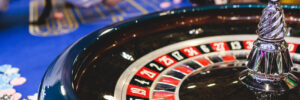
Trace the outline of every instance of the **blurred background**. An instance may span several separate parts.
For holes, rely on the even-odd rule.
[[[267,0],[0,0],[0,100],[5,100],[8,98],[12,98],[15,100],[23,99],[30,100],[36,100],[38,89],[42,78],[47,68],[56,57],[65,49],[74,42],[84,36],[96,30],[115,23],[138,16],[148,14],[154,12],[186,7],[207,6],[231,4],[263,4],[267,2]],[[300,0],[281,0],[281,4],[291,5],[300,4]]]

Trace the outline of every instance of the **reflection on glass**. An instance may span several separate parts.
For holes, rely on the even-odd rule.
[[[111,95],[105,95],[102,97],[106,100],[114,100],[114,97]]]
[[[122,52],[121,55],[124,59],[131,61],[134,61],[134,58],[132,57],[133,56],[125,52]]]
[[[210,83],[212,84],[208,84],[207,87],[212,87],[216,85],[216,83]]]
[[[196,85],[191,85],[186,88],[191,89],[192,89],[196,87]]]

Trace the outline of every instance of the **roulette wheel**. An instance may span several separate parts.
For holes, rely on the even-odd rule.
[[[272,9],[273,5],[267,5],[250,4],[234,5],[204,6],[201,7],[184,8],[159,12],[130,19],[98,30],[84,37],[73,44],[57,57],[55,61],[51,64],[42,81],[39,93],[40,100],[106,100],[203,100],[222,100],[226,99],[231,100],[251,100],[255,99],[264,100],[296,100],[300,97],[297,78],[300,74],[300,55],[299,26],[300,16],[299,12],[300,6],[294,5],[283,5],[285,13],[285,20],[281,9],[276,9],[280,13],[274,13],[266,14],[265,9],[263,16],[269,17],[262,17],[259,26],[258,32],[259,36],[256,35],[257,25],[260,20],[261,11],[266,7]],[[264,36],[260,34],[266,31],[266,26],[279,33],[275,35],[276,38],[269,39],[268,34]],[[280,66],[270,70],[272,72],[277,71],[278,73],[266,74],[269,65],[274,66]],[[287,35],[284,42],[282,33]],[[264,47],[267,51],[262,50],[258,53],[255,53]],[[271,19],[272,24],[263,22],[270,22],[265,19]],[[262,70],[258,73],[252,72],[257,70]],[[249,67],[254,67],[249,72]],[[267,45],[256,45],[258,44],[269,44]],[[256,55],[250,56],[248,61],[248,55]],[[251,75],[256,76],[251,79]],[[280,8],[279,4],[275,6]],[[259,80],[254,82],[252,80]],[[283,22],[286,21],[287,25]],[[275,0],[269,2],[275,2]]]

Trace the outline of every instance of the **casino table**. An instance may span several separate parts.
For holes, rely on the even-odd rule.
[[[0,90],[6,92],[11,91],[19,97],[22,95],[22,98],[32,99],[36,98],[40,83],[46,70],[53,60],[65,49],[74,42],[84,36],[100,28],[134,17],[158,11],[191,6],[193,5],[186,0],[179,4],[175,4],[170,0],[127,0],[114,7],[110,8],[100,4],[90,8],[68,7],[63,8],[65,16],[62,20],[56,20],[50,17],[45,25],[30,25],[30,20],[36,18],[40,13],[42,8],[40,5],[42,0],[11,0],[8,11],[0,12],[0,67],[1,73]],[[168,8],[161,8],[159,4],[163,2],[171,2],[171,6]],[[14,79],[18,80],[13,86],[9,82]]]
[[[193,0],[198,6],[186,0],[179,2],[175,0],[126,0],[113,7],[108,7],[101,4],[95,5],[89,8],[83,8],[68,4],[54,6],[48,18],[41,24],[34,23],[43,12],[45,2],[41,0],[24,1],[20,0],[11,0],[9,9],[5,12],[0,12],[0,95],[0,99],[13,99],[70,100],[95,100],[180,100],[210,99],[215,100],[225,99],[240,100],[252,100],[256,98],[265,98],[265,93],[273,92],[278,93],[274,96],[284,100],[298,100],[300,91],[297,79],[300,78],[300,71],[299,12],[300,7],[297,3],[287,0],[282,0],[283,5],[278,6],[276,0],[267,6],[260,0],[251,1],[247,0],[211,0],[201,1]],[[288,71],[288,75],[283,78],[279,74],[266,78],[275,79],[282,78],[273,82],[266,81],[263,73],[256,73],[261,82],[251,82],[251,72],[243,74],[249,66],[259,66],[257,64],[278,66],[279,71]],[[277,31],[287,33],[286,42],[282,40],[265,40],[255,34],[255,30],[264,26],[271,27]],[[259,43],[267,44],[270,42],[277,46],[285,50],[280,53],[269,54],[263,51],[249,55],[251,49],[256,49]],[[260,19],[261,11],[266,7],[273,11],[272,7],[278,7],[277,13],[263,14],[263,16],[276,16]],[[278,25],[257,25],[258,22],[267,22],[266,18]],[[285,26],[285,20],[288,27],[280,31],[278,27]],[[284,9],[286,18],[282,17],[281,7]],[[270,50],[275,48],[261,45]],[[285,36],[283,34],[274,36]],[[255,58],[266,58],[261,60]]]

